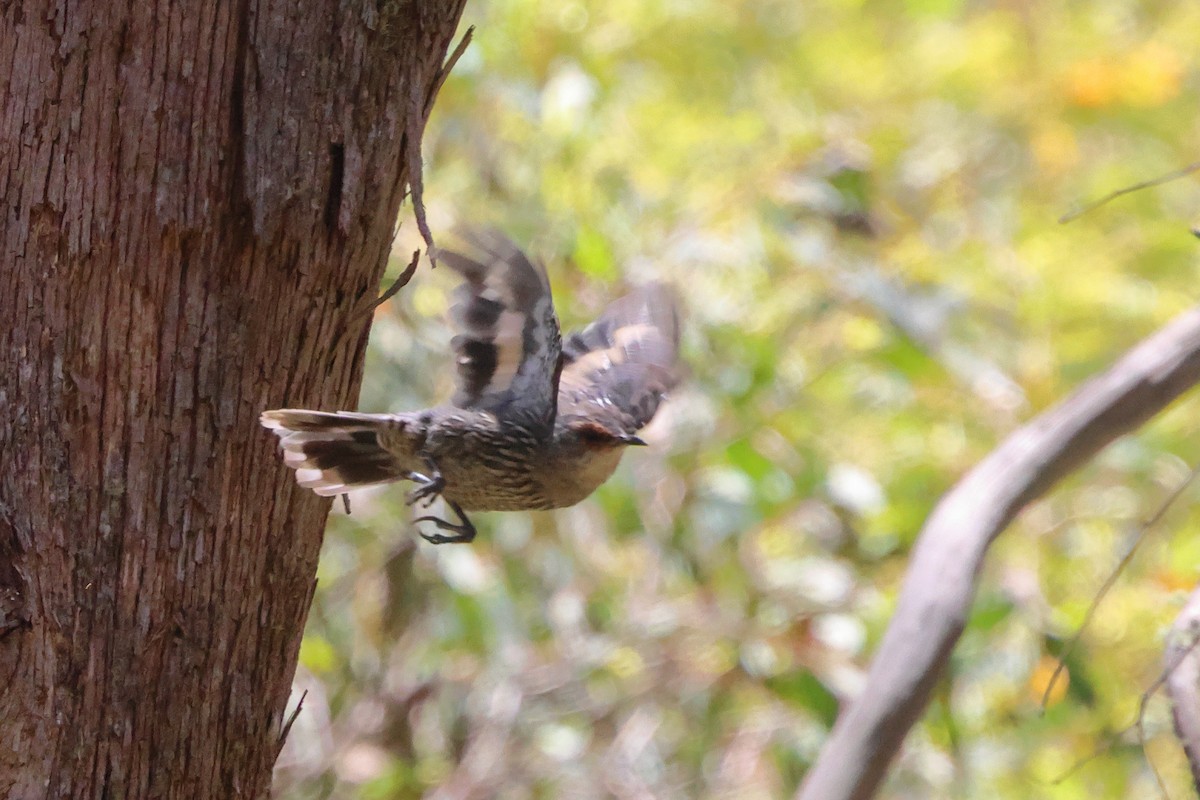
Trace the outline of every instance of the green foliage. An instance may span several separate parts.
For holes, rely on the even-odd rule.
[[[426,133],[426,201],[435,236],[459,221],[501,226],[547,262],[564,323],[582,325],[627,286],[659,277],[677,284],[688,308],[685,348],[692,376],[612,480],[583,505],[557,513],[476,515],[481,534],[474,546],[434,548],[417,541],[399,487],[356,495],[352,517],[333,511],[299,682],[314,687],[280,764],[281,797],[412,797],[469,784],[479,797],[789,797],[842,709],[862,685],[870,656],[888,622],[917,531],[942,492],[1019,424],[1063,397],[1141,337],[1195,301],[1197,182],[1190,178],[1125,196],[1065,226],[1055,220],[1080,202],[1195,161],[1199,5],[1150,2],[965,3],[960,0],[699,0],[499,0],[470,4],[476,39],[445,86]],[[1176,797],[1188,796],[1188,776],[1162,699],[1149,703],[1145,750],[1127,730],[1159,668],[1166,629],[1197,576],[1196,492],[1188,492],[1142,548],[1075,649],[1044,713],[1038,704],[1058,658],[1104,579],[1130,545],[1130,532],[1200,459],[1194,397],[1112,448],[1017,520],[993,548],[980,594],[938,698],[909,738],[882,796],[982,798],[1136,798],[1157,796],[1150,760]],[[376,315],[361,409],[410,410],[447,397],[449,386],[446,274],[424,270]],[[406,217],[392,268],[398,272],[420,240]]]

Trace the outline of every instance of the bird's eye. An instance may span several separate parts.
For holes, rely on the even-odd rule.
[[[585,425],[577,428],[577,432],[581,440],[587,444],[596,445],[611,444],[614,439],[613,435],[608,431],[595,425]]]

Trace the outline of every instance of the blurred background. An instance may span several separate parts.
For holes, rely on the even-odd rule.
[[[418,540],[400,487],[355,494],[352,515],[332,512],[293,699],[309,692],[276,771],[280,798],[777,798],[794,791],[846,698],[854,695],[889,617],[917,530],[941,493],[1018,425],[1058,400],[1196,299],[1200,182],[1193,176],[1122,197],[1063,226],[1057,218],[1091,199],[1197,161],[1200,4],[1180,2],[984,0],[491,0],[472,0],[462,26],[477,25],[473,42],[444,88],[425,135],[425,197],[435,237],[460,222],[498,226],[546,262],[565,329],[584,324],[631,285],[657,278],[677,284],[688,308],[684,350],[692,374],[612,480],[581,506],[555,513],[474,514],[482,535],[472,546],[433,547]],[[891,798],[1141,798],[1159,796],[1154,769],[1174,798],[1192,795],[1163,697],[1147,703],[1144,748],[1130,727],[1159,671],[1166,629],[1199,576],[1198,491],[1188,491],[1144,543],[1083,636],[1044,712],[1039,701],[1064,645],[1137,528],[1200,458],[1198,399],[1194,393],[1026,511],[994,547],[971,618],[950,669],[880,794]],[[452,382],[446,314],[450,275],[423,266],[409,286],[376,313],[360,409],[400,412],[447,398]],[[420,241],[406,206],[390,275],[399,273]]]

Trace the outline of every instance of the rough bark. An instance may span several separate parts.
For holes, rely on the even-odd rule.
[[[283,406],[353,408],[367,331],[342,332],[378,287],[415,148],[463,0],[117,3],[28,1],[0,6],[0,522],[0,797],[259,797],[267,795],[329,502],[297,489],[256,420],[261,409]]]
[[[909,729],[922,712],[965,624],[987,548],[1019,511],[1116,438],[1139,426],[1200,380],[1200,311],[1200,307],[1184,314],[1125,354],[1112,368],[1084,384],[1072,396],[1016,431],[943,497],[923,527],[907,572],[896,610],[871,665],[863,693],[842,714],[796,796],[798,800],[859,800],[873,796]]]

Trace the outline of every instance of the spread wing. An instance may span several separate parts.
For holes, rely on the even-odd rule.
[[[678,363],[679,323],[678,305],[673,290],[658,283],[643,286],[607,307],[601,316],[586,328],[567,337],[563,345],[563,366],[558,394],[559,424],[568,425],[580,420],[598,422],[613,434],[633,435],[651,420],[665,394],[679,382],[681,371]]]
[[[557,370],[561,349],[560,333],[546,273],[540,265],[535,265],[506,236],[491,230],[464,230],[457,233],[466,246],[462,249],[438,250],[437,259],[460,274],[465,282],[456,291],[451,313],[457,332],[452,341],[457,364],[457,390],[451,402],[458,407],[491,411],[499,416],[520,416],[551,421],[555,412]]]

